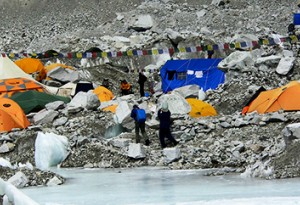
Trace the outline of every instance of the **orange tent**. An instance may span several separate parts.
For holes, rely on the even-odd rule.
[[[209,116],[216,116],[217,114],[217,112],[213,106],[208,103],[205,102],[194,98],[187,98],[186,100],[189,104],[191,106],[191,110],[189,114],[190,116],[195,118]]]
[[[24,59],[20,59],[16,61],[15,60],[15,64],[19,67],[25,72],[29,74],[36,74],[35,80],[40,81],[46,77],[46,72],[45,72],[43,63],[38,59],[30,58],[22,58]]]
[[[300,82],[296,81],[291,81],[291,82],[284,86],[274,89],[266,91],[261,92],[256,99],[252,101],[247,112],[248,113],[255,111],[256,111],[261,114],[271,112],[275,112],[279,110],[291,111],[300,110]]]
[[[13,129],[14,128],[25,128],[29,126],[31,124],[30,123],[21,107],[15,102],[13,100],[6,98],[2,98],[0,102],[0,131],[9,131]]]
[[[43,87],[37,83],[31,80],[23,78],[12,78],[8,79],[4,79],[0,80],[0,98],[13,96],[12,95],[17,92],[22,92],[30,90],[36,90],[40,92],[43,92]]]
[[[98,97],[101,103],[102,102],[109,101],[113,99],[114,97],[113,93],[109,90],[103,86],[100,86],[96,88],[93,91]]]

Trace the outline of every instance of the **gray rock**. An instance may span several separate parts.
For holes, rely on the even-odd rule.
[[[180,149],[177,147],[173,147],[175,148],[167,148],[163,149],[163,155],[164,153],[166,163],[170,163],[176,160],[180,159],[181,155]]]
[[[128,153],[128,157],[130,157],[136,159],[141,159],[146,157],[144,148],[143,147],[140,143],[136,144],[135,143],[131,143],[129,144]]]

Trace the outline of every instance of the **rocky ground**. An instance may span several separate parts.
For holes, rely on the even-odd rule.
[[[174,136],[180,141],[178,147],[183,155],[180,159],[170,163],[164,161],[163,153],[159,145],[156,127],[148,127],[147,132],[152,142],[149,147],[145,147],[147,155],[144,159],[132,159],[127,156],[126,149],[117,147],[110,141],[105,138],[105,130],[114,124],[111,113],[87,110],[71,114],[61,110],[58,118],[67,116],[68,120],[63,126],[54,127],[52,123],[34,126],[25,130],[15,130],[9,133],[1,133],[1,143],[11,142],[15,145],[12,151],[0,155],[14,164],[30,162],[34,166],[34,142],[38,131],[51,132],[66,136],[70,140],[71,150],[67,159],[62,163],[61,167],[101,167],[105,168],[147,166],[163,166],[174,169],[220,168],[211,174],[224,174],[229,172],[246,173],[250,176],[266,178],[267,179],[293,177],[299,177],[298,142],[287,147],[282,132],[286,125],[299,122],[299,112],[282,112],[263,115],[253,114],[245,116],[239,115],[243,106],[253,94],[253,86],[263,86],[269,89],[284,85],[291,80],[299,80],[299,60],[297,50],[293,50],[296,58],[292,71],[285,75],[278,75],[270,65],[266,70],[255,69],[248,71],[227,71],[227,82],[216,90],[207,93],[207,101],[215,107],[219,115],[215,117],[192,119],[187,116],[175,116],[172,128]],[[49,49],[65,52],[83,51],[95,46],[105,51],[133,48],[143,48],[199,45],[199,43],[212,42],[222,43],[233,41],[238,38],[237,34],[250,34],[258,38],[270,36],[273,32],[286,36],[287,25],[292,22],[292,12],[296,9],[295,1],[225,1],[217,5],[209,1],[178,0],[144,1],[137,0],[126,2],[119,0],[113,2],[100,0],[82,1],[51,1],[18,1],[0,1],[0,13],[4,23],[0,27],[0,52],[42,52]],[[131,82],[136,82],[136,70],[150,64],[155,64],[159,57],[147,56],[145,57],[126,57],[111,59],[109,64],[99,65],[98,60],[90,60],[91,66],[85,68],[80,60],[59,59],[76,67],[86,79],[100,84],[104,78],[109,78],[112,83],[112,89],[117,96],[120,79],[127,78]],[[34,169],[30,170],[1,168],[1,178],[6,180],[20,170],[31,179],[26,186],[45,185],[55,174]],[[139,31],[131,27],[133,20],[141,14],[148,14],[152,16],[154,23],[151,29]],[[139,40],[127,42],[113,40],[114,35],[132,39],[136,35]],[[176,55],[181,58],[204,57],[206,53]],[[234,51],[216,52],[215,56],[224,58]],[[134,135],[131,131],[118,137],[133,140]],[[276,52],[275,48],[260,48],[268,55]],[[129,102],[142,102],[136,94]],[[155,103],[157,99],[153,96],[148,103]],[[178,38],[171,37],[175,32]]]

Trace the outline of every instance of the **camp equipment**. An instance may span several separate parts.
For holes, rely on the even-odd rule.
[[[14,128],[25,128],[29,126],[30,124],[29,120],[27,118],[24,113],[24,112],[20,106],[17,103],[10,99],[6,98],[2,98],[0,101],[0,131],[9,131],[13,129]]]
[[[160,74],[162,81],[162,89],[164,93],[166,93],[173,90],[173,89],[187,85],[191,85],[195,84],[198,85],[205,91],[209,89],[216,89],[220,84],[224,83],[225,77],[224,72],[218,69],[217,66],[222,59],[188,59],[186,60],[168,60],[165,64],[160,70]]]

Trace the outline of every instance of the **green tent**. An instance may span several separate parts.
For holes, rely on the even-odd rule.
[[[36,112],[41,110],[44,109],[46,104],[57,101],[62,101],[66,103],[70,102],[71,99],[66,97],[49,94],[42,92],[40,92],[33,90],[23,92],[19,92],[9,97],[13,100],[17,103],[18,103],[25,113],[26,114],[30,113],[31,112]]]

